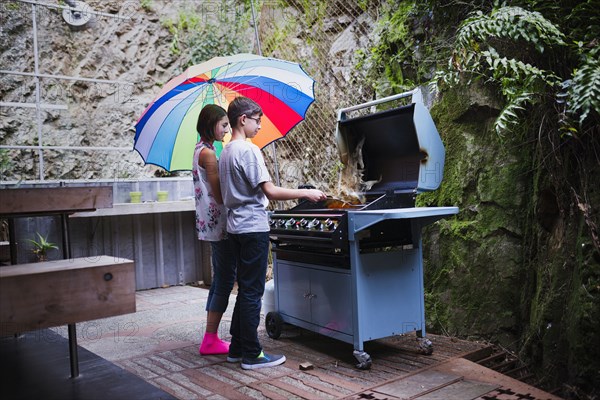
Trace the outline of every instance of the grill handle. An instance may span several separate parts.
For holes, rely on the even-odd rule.
[[[374,100],[360,104],[345,108],[339,109],[338,112],[337,121],[345,120],[345,115],[347,112],[354,111],[364,108],[395,100],[407,97],[412,96],[412,102],[422,102],[422,96],[419,88],[414,89],[414,90]]]

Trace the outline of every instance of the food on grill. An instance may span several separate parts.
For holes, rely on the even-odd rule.
[[[348,199],[347,201],[330,197],[323,202],[323,206],[328,209],[341,209],[356,208],[354,207],[363,203],[358,199]]]

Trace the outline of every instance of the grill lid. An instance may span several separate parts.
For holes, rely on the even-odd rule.
[[[346,164],[361,153],[364,166],[362,177],[363,182],[377,181],[367,193],[398,193],[409,192],[418,193],[437,189],[442,181],[445,154],[444,147],[431,116],[422,102],[414,102],[408,105],[353,118],[346,117],[349,112],[396,100],[403,97],[413,96],[413,102],[418,91],[409,92],[339,110],[336,135],[341,161]]]

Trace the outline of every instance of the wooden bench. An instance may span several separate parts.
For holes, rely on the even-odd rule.
[[[135,312],[136,308],[135,297],[135,265],[133,260],[104,256],[70,259],[9,266],[0,268],[0,335],[5,336],[33,330],[64,325]]]
[[[75,379],[79,374],[76,328],[75,323],[136,312],[135,293],[135,263],[131,260],[105,256],[77,258],[0,267],[0,336],[8,335],[67,324],[68,328],[71,375]]]

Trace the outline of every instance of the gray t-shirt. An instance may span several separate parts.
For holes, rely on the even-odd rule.
[[[255,145],[245,140],[233,140],[224,147],[219,160],[219,175],[223,200],[224,204],[228,210],[227,223],[227,232],[235,234],[258,232],[269,232],[267,208],[269,201],[259,184],[271,180],[262,155],[259,148]]]

